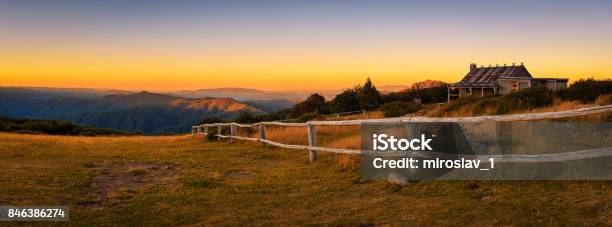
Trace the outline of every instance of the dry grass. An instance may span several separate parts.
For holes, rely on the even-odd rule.
[[[361,143],[360,130],[360,126],[316,126],[317,142],[318,146],[335,148],[360,149]],[[279,142],[287,144],[308,145],[307,136],[307,129],[304,127],[272,127],[271,130],[266,129],[266,133],[269,139]],[[338,164],[343,167],[348,167],[358,165],[359,157],[348,155],[339,155],[337,159],[336,158]]]
[[[308,135],[306,127],[294,127],[272,126],[266,126],[266,135],[268,139],[287,144],[304,145],[308,145]],[[316,126],[317,142],[319,146],[324,146],[336,143],[340,140],[342,140],[346,137],[350,137],[359,136],[360,132],[360,126]],[[258,137],[257,132],[252,132],[247,135],[251,137]],[[356,145],[359,146],[359,142],[357,141]]]
[[[275,126],[271,127],[266,125],[266,135],[269,140],[271,140],[287,144],[304,145],[308,145],[308,133],[306,127],[289,127]]]
[[[460,225],[554,225],[612,225],[612,183],[605,181],[432,181],[413,182],[404,186],[392,185],[385,182],[361,182],[358,160],[355,156],[337,155],[321,152],[316,163],[308,163],[308,152],[272,148],[268,149],[251,142],[228,144],[224,142],[207,142],[200,137],[193,139],[189,136],[153,137],[74,137],[12,134],[0,133],[0,165],[3,171],[0,175],[0,204],[15,205],[68,205],[70,209],[70,222],[65,224],[79,226],[99,225],[104,226],[251,225]],[[128,180],[116,182],[105,176],[126,176],[142,179],[145,183]],[[104,196],[92,198],[90,192],[97,193],[99,188],[106,190]],[[132,172],[128,165],[140,168],[151,166],[144,171]],[[119,187],[105,187],[104,181]]]
[[[318,146],[335,148],[360,149],[361,143],[360,130],[360,126],[317,126],[316,129]],[[286,144],[304,145],[308,145],[307,132],[307,127],[296,127],[266,126],[266,134],[268,139]],[[585,104],[578,102],[562,101],[555,98],[553,106],[517,112],[512,113],[534,113],[558,111],[568,110],[588,107],[598,105],[606,105],[612,102],[612,95],[607,95],[598,98],[595,104]],[[561,119],[557,121],[588,121],[593,122],[612,121],[612,114],[608,113],[594,115]],[[342,120],[366,118],[382,118],[382,112],[376,111],[358,115],[341,117]],[[342,167],[352,166],[360,160],[350,156],[339,156],[337,160]],[[442,114],[435,112],[444,111],[443,104],[433,104],[426,106],[429,116],[438,116]],[[240,128],[239,135],[249,137],[259,137],[257,127],[252,128]],[[464,116],[474,116],[466,107],[459,110],[445,115],[449,117]],[[327,120],[336,120],[331,118]],[[494,112],[493,110],[488,112]]]
[[[595,104],[598,105],[611,105],[612,103],[612,94],[607,94],[609,95],[604,95],[600,96],[595,100]]]
[[[553,105],[549,107],[538,108],[530,110],[521,111],[513,112],[516,113],[534,113],[551,112],[562,111],[576,109],[595,106],[597,105],[593,104],[586,104],[576,101],[562,101],[559,99],[555,99]]]
[[[361,143],[361,135],[357,134],[356,135],[352,135],[342,138],[331,141],[325,145],[328,147],[338,148],[353,149],[360,149]]]
[[[562,101],[559,99],[555,99],[552,105],[548,107],[536,108],[528,110],[519,111],[515,111],[508,114],[533,113],[552,112],[576,109],[601,105],[600,103],[611,102],[604,97],[606,96],[602,96],[599,102],[592,104],[586,104],[576,101]],[[442,105],[437,105],[431,108],[425,115],[435,117],[465,117],[487,115],[495,115],[496,109],[489,108],[484,110],[482,114],[475,114],[473,113],[470,105],[463,106],[460,108],[451,112],[446,112],[444,104],[440,104]],[[608,97],[608,99],[612,99]]]
[[[345,168],[358,168],[360,164],[360,156],[355,155],[339,154],[337,155],[336,156],[336,162],[340,167]]]

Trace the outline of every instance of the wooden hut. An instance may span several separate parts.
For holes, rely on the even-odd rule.
[[[497,94],[507,94],[511,92],[532,87],[546,87],[552,90],[566,89],[568,80],[567,78],[534,78],[527,69],[524,64],[507,66],[508,65],[498,66],[500,65],[484,67],[486,66],[477,67],[476,63],[471,63],[469,71],[462,80],[456,83],[452,83],[448,85],[448,100],[460,97],[469,96],[485,96]]]

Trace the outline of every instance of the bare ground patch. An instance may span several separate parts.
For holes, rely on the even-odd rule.
[[[83,191],[83,196],[87,199],[80,203],[84,206],[96,206],[115,194],[122,191],[137,190],[141,190],[149,188],[155,185],[164,184],[171,184],[176,182],[176,166],[168,164],[138,162],[130,161],[132,162],[115,163],[98,167],[98,175],[93,177],[91,185]]]
[[[253,174],[250,172],[243,170],[231,170],[233,171],[228,171],[223,174],[224,179],[225,178],[236,179],[247,179],[251,178]]]

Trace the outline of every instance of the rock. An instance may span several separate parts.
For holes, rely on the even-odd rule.
[[[407,177],[397,173],[390,173],[388,177],[388,182],[393,184],[406,185],[408,184],[408,180]]]

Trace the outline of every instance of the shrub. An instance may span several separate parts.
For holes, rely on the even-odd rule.
[[[447,100],[448,89],[447,89],[446,85],[443,86],[427,88],[416,90],[407,90],[396,92],[392,92],[388,94],[382,96],[382,103],[389,103],[395,101],[411,101],[416,98],[420,99],[423,104],[435,103],[446,102]]]
[[[449,103],[443,107],[443,111],[437,113],[437,117],[444,113],[458,112],[464,114],[474,115],[491,114],[506,114],[518,111],[530,110],[535,108],[544,107],[552,105],[555,97],[553,92],[545,88],[532,88],[522,90],[501,96],[480,97],[470,96],[460,98]]]
[[[612,94],[612,79],[597,80],[590,78],[585,80],[582,79],[575,82],[566,89],[559,92],[559,96],[564,100],[576,101],[580,101],[584,103],[592,102],[596,100],[599,96],[608,94]]]
[[[511,112],[516,111],[528,110],[540,107],[544,107],[552,105],[554,100],[554,94],[550,89],[539,87],[541,88],[533,88],[522,90],[508,94],[499,98],[498,106],[496,114],[506,114]]]
[[[234,122],[239,123],[244,123],[242,124],[249,123],[254,123],[262,120],[261,119],[261,118],[249,112],[240,112],[240,113],[234,120]],[[215,123],[217,123],[216,121]]]
[[[336,113],[354,111],[362,109],[359,103],[359,92],[357,87],[353,89],[348,89],[337,95],[330,103],[330,113]]]
[[[381,106],[380,110],[384,113],[385,117],[397,117],[416,112],[421,109],[420,105],[414,102],[408,102],[394,101],[396,102],[387,103]]]
[[[325,98],[317,93],[315,93],[308,97],[305,101],[298,103],[292,108],[291,107],[293,117],[299,116],[303,114],[312,113],[314,112],[324,114],[328,112],[327,102],[326,104]]]
[[[462,97],[453,101],[452,101],[445,106],[444,111],[445,112],[452,112],[457,111],[465,106],[471,105],[472,104],[476,102],[480,98],[473,96],[465,96],[467,97]]]
[[[83,135],[87,136],[108,135],[137,135],[143,133],[130,131],[124,131],[112,129],[89,127],[77,125],[66,121],[40,120],[36,119],[22,119],[16,118],[0,117],[0,131],[5,131],[22,133],[37,134],[41,133],[55,135]]]
[[[223,120],[217,117],[209,117],[205,118],[196,124],[199,125],[204,124],[208,124],[224,122]]]
[[[213,141],[218,140],[218,137],[216,136],[219,132],[218,127],[209,127],[208,130],[208,134],[206,135],[206,139],[209,141]],[[221,132],[222,135],[228,135],[229,133],[229,127],[225,126],[227,127],[222,127]]]

